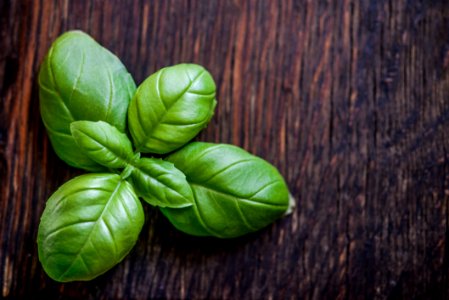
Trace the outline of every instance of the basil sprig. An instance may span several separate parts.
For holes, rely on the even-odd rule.
[[[48,200],[39,225],[38,238],[39,258],[46,273],[56,281],[90,280],[104,273],[122,260],[135,244],[144,222],[144,213],[139,197],[152,206],[157,206],[176,228],[191,235],[230,238],[240,236],[261,229],[289,211],[289,195],[286,183],[276,168],[264,160],[232,145],[195,142],[189,143],[208,123],[213,115],[216,104],[216,87],[212,77],[203,67],[193,64],[182,64],[164,68],[149,76],[137,89],[133,80],[119,59],[83,32],[71,31],[62,35],[54,42],[42,64],[39,75],[40,108],[43,121],[56,154],[69,165],[89,171],[98,172],[79,176],[62,185]],[[169,155],[164,158],[154,158],[150,154]]]

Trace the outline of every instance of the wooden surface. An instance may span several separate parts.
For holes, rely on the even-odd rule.
[[[198,1],[169,0],[151,1],[21,1],[1,0],[0,9],[0,297],[29,297],[97,299],[118,298],[334,299],[448,299],[449,293],[449,5],[447,1],[408,0],[372,1],[337,0],[333,1],[272,0]],[[120,57],[138,83],[158,68],[181,62],[194,62],[206,66],[216,79],[218,90],[218,109],[209,127],[200,134],[199,140],[232,143],[243,147],[275,164],[286,178],[298,205],[294,213],[261,231],[239,239],[223,240],[190,237],[176,231],[158,211],[146,205],[147,219],[138,244],[122,263],[96,280],[64,284],[55,283],[45,275],[37,257],[36,237],[39,220],[47,198],[64,182],[82,172],[69,167],[57,158],[50,145],[38,111],[37,70],[52,41],[65,30],[83,29]]]

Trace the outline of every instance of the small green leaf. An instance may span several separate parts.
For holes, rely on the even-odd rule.
[[[203,67],[193,64],[181,64],[162,69],[147,78],[139,87],[130,104],[128,116],[129,129],[138,152],[164,154],[172,151],[182,146],[198,134],[200,130],[207,126],[213,114],[216,103],[215,96],[216,87],[212,77]]]
[[[180,230],[193,235],[205,236],[210,235],[222,238],[236,237],[263,228],[284,214],[289,206],[289,196],[288,189],[284,180],[275,167],[264,160],[251,154],[240,148],[231,145],[194,142],[165,158],[185,174],[194,194],[194,206],[180,209],[160,208],[165,216]]]
[[[91,171],[96,171],[105,169],[90,159],[79,149],[70,132],[70,123],[79,120],[86,120],[95,121],[102,120],[116,127],[121,131],[125,132],[128,106],[131,99],[135,92],[136,88],[134,81],[124,66],[116,56],[100,45],[88,35],[80,31],[69,31],[57,38],[52,45],[40,68],[39,75],[39,92],[41,116],[56,154],[69,165]]]
[[[133,157],[132,145],[126,134],[122,133],[115,127],[103,121],[94,122],[90,121],[74,121],[70,126],[72,135],[74,138],[77,144],[82,150],[84,154],[94,161],[104,166],[111,168],[125,168],[128,163]]]
[[[85,280],[90,280],[102,274],[110,269],[125,257],[135,244],[144,222],[143,208],[132,187],[128,182],[121,180],[120,176],[115,174],[88,174],[74,178],[63,185],[49,198],[42,216],[38,232],[38,248],[39,258],[45,271],[52,279],[62,282]]]
[[[193,202],[193,198],[192,191],[183,173],[177,169],[175,167],[172,163],[164,161],[160,159],[148,158],[142,158],[133,165],[134,168],[129,178],[138,193],[145,201],[154,206],[178,208],[191,206]]]

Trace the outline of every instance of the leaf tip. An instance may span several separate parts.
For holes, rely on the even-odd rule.
[[[291,214],[295,210],[296,206],[296,200],[290,192],[289,195],[289,201],[287,209],[284,214],[283,216],[287,216]]]

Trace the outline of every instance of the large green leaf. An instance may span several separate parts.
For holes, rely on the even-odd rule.
[[[210,235],[222,238],[229,238],[239,236],[263,228],[285,213],[289,205],[289,198],[288,189],[284,180],[275,167],[264,160],[252,155],[240,148],[230,145],[193,142],[166,158],[185,174],[194,194],[194,206],[179,209],[161,208],[165,216],[180,230],[190,234],[203,236]]]
[[[70,31],[60,36],[52,45],[40,68],[39,81],[40,109],[43,121],[54,149],[58,156],[72,166],[92,171],[103,169],[100,165],[88,158],[78,147],[70,132],[70,124],[75,120],[105,121],[115,126],[121,131],[125,131],[128,105],[136,89],[134,81],[118,58],[95,41],[88,35],[80,31]]]
[[[94,122],[90,121],[75,121],[70,126],[72,135],[74,138],[77,144],[88,157],[94,161],[104,166],[111,168],[125,168],[129,162],[133,159],[133,152],[131,143],[126,134],[122,133],[113,126],[105,122],[101,121]]]
[[[123,259],[135,244],[144,222],[144,215],[142,206],[131,185],[116,174],[88,174],[74,178],[63,185],[49,198],[42,216],[38,232],[38,248],[39,258],[46,273],[55,280],[63,282],[79,280],[90,280],[104,273]]]
[[[189,206],[193,205],[193,194],[184,174],[171,163],[160,159],[148,158],[142,158],[134,163],[132,172],[129,178],[136,190],[139,196],[140,196],[151,205],[163,207],[177,207],[177,208]]]
[[[193,64],[181,64],[161,69],[149,77],[138,87],[137,91],[130,104],[128,115],[129,129],[134,141],[134,144],[139,152],[164,154],[172,151],[182,146],[198,134],[200,130],[206,126],[212,117],[216,103],[215,96],[215,84],[212,77],[203,67]]]

